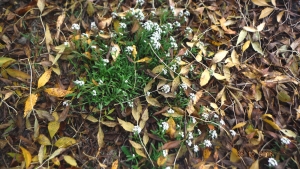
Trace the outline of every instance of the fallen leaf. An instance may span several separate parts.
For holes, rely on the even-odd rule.
[[[30,165],[32,160],[32,157],[29,151],[21,146],[20,147],[20,148],[22,152],[25,162],[26,167],[27,169]]]
[[[51,76],[52,69],[48,69],[48,70],[44,72],[42,76],[39,78],[38,83],[38,88],[39,88],[45,85],[49,80]]]
[[[59,97],[63,97],[73,92],[71,91],[66,90],[59,88],[48,88],[44,90],[46,91],[45,92],[52,96]]]
[[[99,125],[99,127],[97,135],[97,140],[99,148],[102,148],[105,144],[104,139],[104,135],[103,131],[101,127],[101,125]]]
[[[146,96],[146,99],[147,103],[148,103],[153,106],[157,107],[161,107],[161,104],[156,100],[158,99],[151,97],[153,96]]]
[[[87,1],[87,12],[90,17],[94,14],[95,11],[92,1]]]
[[[242,47],[242,52],[244,52],[247,48],[248,50],[248,48],[250,45],[251,41],[249,40],[245,42]]]
[[[209,148],[205,148],[203,151],[203,159],[206,160],[210,157],[211,153],[210,149]]]
[[[54,158],[59,155],[67,149],[65,148],[60,148],[56,150],[49,156],[48,160],[50,160]]]
[[[77,166],[77,162],[76,161],[73,157],[68,155],[64,155],[63,157],[66,162],[70,165],[73,166]]]
[[[266,8],[262,10],[260,15],[259,18],[260,19],[262,19],[266,17],[272,12],[273,12],[274,8],[270,7],[266,7]]]
[[[45,0],[38,0],[37,3],[37,5],[41,13],[43,12],[45,5]]]
[[[219,62],[225,58],[228,52],[229,51],[223,50],[219,50],[215,55],[212,60],[213,65],[214,63],[218,63]]]
[[[255,5],[262,6],[271,6],[265,1],[267,0],[251,0]]]
[[[58,130],[60,126],[60,122],[56,121],[51,121],[53,122],[49,122],[48,125],[48,129],[50,136],[51,140],[52,139],[54,135],[55,135]]]
[[[125,130],[131,132],[133,132],[134,125],[132,123],[124,121],[118,118],[117,117],[118,121],[123,128]]]
[[[210,78],[210,73],[208,69],[205,69],[202,73],[200,80],[200,86],[204,86],[205,85],[209,82]]]
[[[259,161],[258,158],[255,162],[254,161],[250,167],[250,169],[259,169]]]
[[[244,126],[248,123],[246,122],[241,122],[237,124],[232,128],[232,130],[243,127]]]
[[[26,117],[28,113],[32,111],[34,106],[35,106],[36,102],[38,98],[38,95],[36,94],[30,94],[25,103],[24,113],[24,117]]]
[[[143,148],[142,145],[131,140],[129,140],[130,144],[136,149],[142,149]]]
[[[166,163],[167,159],[167,158],[163,156],[159,156],[157,160],[157,164],[158,166],[162,166]]]
[[[262,55],[264,55],[264,54],[260,45],[259,42],[251,42],[252,48],[257,52]]]
[[[112,165],[111,169],[118,169],[118,159],[116,160],[112,163]]]
[[[39,144],[47,146],[47,145],[51,145],[51,143],[49,139],[43,134],[40,134],[37,139],[37,140]]]
[[[60,138],[56,141],[54,145],[59,148],[65,148],[70,146],[76,143],[76,140],[72,138],[68,137],[62,137]]]
[[[287,137],[291,137],[296,138],[297,134],[291,130],[285,129],[283,129],[279,130],[287,136]]]
[[[5,69],[5,70],[8,74],[9,75],[12,77],[16,78],[20,78],[26,80],[31,78],[31,76],[21,71],[14,69],[13,69],[7,68],[9,69]]]
[[[280,11],[282,12],[278,13],[277,18],[276,16],[277,22],[281,22],[282,17],[285,11]]]
[[[238,162],[240,159],[240,157],[239,157],[237,149],[233,148],[232,148],[230,156],[230,161],[234,163]]]

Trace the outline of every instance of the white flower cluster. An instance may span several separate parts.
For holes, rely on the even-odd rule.
[[[175,62],[174,64],[170,66],[170,68],[174,73],[177,69],[177,64]]]
[[[206,120],[208,119],[209,115],[208,113],[202,113],[202,117]]]
[[[180,27],[182,25],[177,21],[176,21],[172,24],[176,27]]]
[[[95,22],[91,22],[91,29],[93,30],[97,30],[98,28]]]
[[[161,88],[164,93],[169,93],[170,91],[170,87],[167,83],[166,85],[162,86],[162,88]]]
[[[191,132],[188,133],[188,138],[189,140],[193,139],[193,133]]]
[[[200,129],[197,129],[199,135],[201,135],[201,133],[202,133]]]
[[[167,69],[163,68],[163,69],[162,71],[165,76],[167,73]]]
[[[236,132],[233,130],[228,131],[230,132],[233,137],[236,135]]]
[[[165,158],[168,154],[168,150],[163,150],[163,155]]]
[[[186,27],[185,32],[187,34],[188,34],[192,33],[192,29],[190,27]]]
[[[162,122],[163,131],[165,131],[169,129],[169,124],[166,122]]]
[[[210,140],[204,140],[203,144],[204,144],[205,147],[211,147],[212,145]]]
[[[76,83],[74,84],[81,86],[83,86],[85,84],[84,81],[77,80],[73,82]]]
[[[131,101],[132,102],[128,102],[128,106],[132,108],[133,106],[133,102]]]
[[[274,167],[278,165],[277,161],[273,158],[269,158],[268,160],[269,164],[269,167]]]
[[[225,125],[225,123],[223,119],[221,119],[220,122],[221,125]]]
[[[173,25],[170,23],[168,23],[161,26],[161,27],[164,31],[162,32],[167,33],[173,29]]]
[[[184,83],[181,83],[180,86],[182,89],[186,90],[188,86]]]
[[[140,21],[145,19],[145,17],[141,9],[136,9],[130,8],[130,11],[133,16],[138,20]]]
[[[198,145],[194,145],[193,150],[194,148],[194,152],[198,152],[199,150],[199,149]]]
[[[190,93],[189,95],[190,99],[195,100],[196,97],[194,93]]]
[[[101,80],[99,80],[99,84],[103,84],[103,81]]]
[[[196,123],[197,122],[195,118],[196,117],[191,117],[192,123]]]
[[[161,36],[162,30],[158,24],[149,20],[147,21],[143,24],[142,25],[143,28],[148,31],[154,31],[151,37],[150,36],[150,41],[152,44],[152,45],[156,50],[160,48],[161,45],[159,41],[161,40]]]
[[[85,33],[82,33],[81,36],[83,38],[89,38],[89,35]]]
[[[80,28],[79,24],[74,23],[73,25],[72,23],[71,29],[75,30],[79,30]]]
[[[113,53],[117,51],[119,49],[115,46],[113,46],[111,50]]]
[[[129,54],[133,51],[133,47],[132,46],[128,46],[125,48],[125,52]]]
[[[144,0],[136,0],[136,3],[140,5],[143,5],[144,4]]]
[[[96,90],[93,90],[92,93],[93,96],[96,96],[97,95]]]
[[[67,42],[64,42],[65,47],[66,46],[69,46],[69,42],[65,41]]]
[[[119,15],[115,12],[112,12],[111,15],[113,19],[117,18],[118,16]]]
[[[167,113],[172,114],[175,112],[174,110],[170,108],[167,112]]]
[[[174,38],[174,37],[171,36],[170,39],[171,48],[177,49],[178,47],[178,46]]]
[[[120,23],[120,28],[125,29],[127,26],[125,23]]]
[[[141,128],[137,125],[138,126],[134,126],[133,129],[133,133],[138,134],[141,132]]]
[[[285,137],[283,137],[280,139],[282,144],[287,145],[291,143],[291,140]]]
[[[63,102],[63,106],[68,106],[70,104],[70,100],[66,100]]]
[[[218,136],[216,130],[210,130],[209,133],[210,134],[212,139],[218,138],[216,137]]]
[[[181,57],[179,56],[178,55],[175,59],[177,64],[180,64],[181,60]]]
[[[102,59],[103,63],[104,61],[104,66],[108,65],[106,64],[110,62],[109,61],[108,59]]]
[[[180,134],[183,139],[184,137],[184,132],[183,133],[182,131],[178,133]]]
[[[192,141],[190,140],[186,140],[186,144],[187,142],[188,146],[191,146],[192,145]]]
[[[96,49],[97,47],[94,45],[91,46],[92,49]]]

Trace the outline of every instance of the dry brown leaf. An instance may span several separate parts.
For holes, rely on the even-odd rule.
[[[60,138],[56,141],[54,145],[59,148],[65,148],[70,146],[76,143],[76,140],[72,138],[68,137],[62,137]]]
[[[59,41],[59,36],[61,32],[61,26],[63,23],[66,16],[66,13],[65,12],[61,12],[63,13],[59,16],[58,17],[58,18],[56,22],[56,26],[57,32],[56,33],[55,40]]]
[[[206,160],[210,157],[211,153],[210,149],[209,148],[205,148],[203,152],[203,159]]]
[[[135,149],[136,153],[141,156],[145,158],[147,157],[144,152],[144,151],[139,149]]]
[[[48,88],[44,90],[46,91],[45,92],[52,96],[59,97],[63,97],[73,92],[71,91],[70,91],[58,88]]]
[[[161,107],[161,104],[156,100],[158,99],[151,97],[153,96],[146,96],[146,101],[151,105],[157,107]]]
[[[239,157],[237,149],[233,148],[232,148],[230,156],[230,161],[234,163],[238,162],[240,159],[240,157]]]
[[[259,18],[260,19],[262,19],[266,17],[271,13],[273,12],[274,8],[270,7],[266,7],[266,8],[262,10],[260,15]]]
[[[255,5],[262,6],[271,6],[265,1],[267,0],[251,0]]]
[[[106,18],[100,21],[100,23],[98,24],[101,30],[102,29],[103,29],[110,25],[112,21],[112,17],[108,18]]]
[[[38,98],[38,95],[36,94],[30,94],[25,103],[24,113],[24,117],[26,117],[28,113],[32,111],[34,106],[35,106],[36,102]]]
[[[226,79],[226,77],[222,75],[217,73],[213,73],[213,76],[218,80],[222,80]]]
[[[46,28],[45,35],[46,46],[48,53],[50,53],[50,49],[52,48],[49,46],[53,44],[53,42],[50,31],[49,26],[50,25],[46,24]]]
[[[248,123],[246,122],[241,122],[237,124],[232,128],[232,130],[243,127],[244,126]]]
[[[223,50],[219,50],[215,55],[212,60],[212,63],[217,63],[224,59],[226,56],[228,52],[229,51]]]
[[[142,145],[131,140],[129,140],[130,144],[136,149],[142,149],[143,148]]]
[[[102,124],[108,127],[116,127],[114,126],[118,125],[118,123],[110,121],[101,121]]]
[[[99,127],[97,135],[97,141],[99,148],[101,148],[105,145],[104,138],[104,134],[100,124],[99,123]]]
[[[276,16],[277,22],[281,22],[282,17],[285,11],[280,11],[282,12],[278,13],[277,18]]]
[[[265,26],[265,22],[262,22],[261,24],[257,26],[257,31],[259,32],[263,30]]]
[[[171,117],[170,117],[167,122],[169,125],[169,127],[167,131],[166,130],[166,134],[168,134],[171,139],[174,139],[175,137],[176,128],[176,124],[173,118]]]
[[[253,33],[257,31],[257,29],[253,27],[245,26],[242,28],[248,32],[253,32]]]
[[[41,13],[43,12],[45,5],[45,0],[38,0],[37,3],[37,5]]]
[[[254,161],[250,167],[250,169],[259,169],[259,161],[258,158],[255,162]]]

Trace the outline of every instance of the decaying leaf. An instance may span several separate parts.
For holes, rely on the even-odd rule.
[[[266,7],[266,8],[262,10],[260,15],[259,18],[260,19],[262,19],[266,17],[272,12],[273,12],[274,8],[270,7]]]
[[[239,34],[238,39],[236,45],[237,45],[243,41],[246,37],[247,35],[247,31],[243,30],[241,30],[241,32]]]
[[[171,116],[167,121],[167,122],[169,125],[169,127],[167,131],[166,130],[166,134],[168,134],[171,139],[174,139],[175,137],[176,128],[176,124],[173,118]]]
[[[151,97],[153,96],[146,96],[146,99],[149,104],[156,107],[161,107],[161,104],[156,100],[158,99]]]
[[[262,6],[271,6],[265,1],[267,0],[251,0],[255,5]]]
[[[58,130],[60,126],[60,122],[56,121],[51,121],[53,122],[49,122],[48,125],[48,129],[50,136],[51,140],[52,139],[54,135],[55,135]]]
[[[286,129],[281,129],[280,131],[286,135],[287,137],[291,137],[296,138],[297,134],[294,132],[290,130]]]
[[[40,134],[37,139],[38,143],[45,146],[50,145],[51,145],[51,143],[49,139],[43,134]]]
[[[212,60],[212,63],[217,63],[224,59],[226,56],[228,52],[229,51],[223,50],[219,50],[215,55]]]
[[[159,156],[157,160],[157,164],[158,166],[162,166],[166,163],[167,159],[167,158],[163,156]]]
[[[66,162],[70,165],[73,166],[77,166],[77,162],[76,161],[73,157],[68,155],[64,155],[64,157],[63,157]]]
[[[99,127],[97,135],[97,140],[99,148],[101,148],[105,145],[104,138],[104,134],[100,124],[99,123]]]
[[[68,137],[62,137],[60,138],[56,141],[54,145],[59,148],[65,148],[70,146],[76,143],[76,140],[72,138]]]
[[[247,123],[248,122],[241,122],[237,124],[232,128],[232,130],[245,126]]]
[[[22,152],[25,162],[26,167],[27,169],[30,165],[32,160],[32,157],[29,151],[21,146],[20,147],[20,148]]]
[[[230,156],[230,161],[234,163],[238,162],[240,159],[240,157],[239,157],[237,149],[233,148],[232,148]]]
[[[66,90],[59,88],[48,88],[44,90],[46,91],[45,92],[52,96],[59,97],[63,97],[73,92],[71,91]]]
[[[45,85],[49,80],[51,76],[52,69],[48,69],[48,70],[44,72],[42,76],[39,78],[38,83],[38,88],[39,88]]]
[[[210,79],[210,73],[208,69],[205,69],[202,74],[200,80],[200,86],[203,86],[207,84]]]
[[[251,42],[252,48],[257,52],[262,55],[264,55],[263,51],[259,43],[260,42]]]

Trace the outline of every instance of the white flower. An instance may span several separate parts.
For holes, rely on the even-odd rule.
[[[163,131],[165,131],[169,129],[169,124],[166,122],[162,122]]]
[[[184,132],[183,133],[182,131],[178,133],[180,134],[183,139],[184,137]]]
[[[119,16],[118,15],[116,12],[112,12],[111,14],[113,19],[114,19]]]
[[[163,150],[163,155],[165,158],[168,154],[168,151],[167,150]]]
[[[184,21],[187,22],[188,22],[188,19],[185,15],[184,17]]]
[[[191,117],[192,123],[196,123],[197,122],[195,118],[196,117]]]
[[[281,140],[281,143],[287,145],[291,143],[290,139],[286,138],[287,137],[283,137],[279,140]]]
[[[175,59],[178,64],[180,64],[181,61],[181,57],[176,57]]]
[[[143,13],[140,9],[134,10],[134,14],[133,12],[135,18],[139,20],[139,21],[144,20],[145,17]]]
[[[175,50],[178,46],[175,39],[173,38],[175,37],[170,36],[170,40],[171,48],[175,48]]]
[[[172,167],[168,166],[164,169],[172,169],[170,168]]]
[[[150,92],[146,92],[146,96],[150,96],[151,93]]]
[[[151,21],[150,20],[146,21],[146,22],[142,24],[142,27],[148,31],[151,31],[153,27],[154,23]]]
[[[186,140],[186,144],[187,142],[188,146],[191,146],[192,145],[192,141],[190,140]]]
[[[136,3],[140,5],[143,5],[144,4],[144,0],[136,0]]]
[[[200,129],[197,129],[199,135],[201,135],[201,133],[202,133]]]
[[[192,65],[191,65],[189,70],[192,71],[194,70],[194,66]]]
[[[96,90],[93,90],[92,93],[93,96],[96,96],[97,95]]]
[[[167,73],[167,69],[163,68],[163,69],[162,71],[165,76]]]
[[[95,22],[91,22],[91,29],[98,29],[98,28]]]
[[[151,42],[154,49],[157,50],[161,47],[161,45],[159,41],[151,39]]]
[[[74,84],[81,86],[83,86],[85,84],[84,81],[77,80],[73,82],[76,83]]]
[[[119,49],[115,46],[113,46],[111,50],[112,52],[113,53],[117,51]]]
[[[131,46],[127,46],[125,49],[126,54],[127,53],[131,53],[133,51],[133,47]]]
[[[83,38],[88,38],[90,36],[88,34],[84,33],[82,33],[81,36]]]
[[[126,80],[123,82],[128,83],[128,80]]]
[[[104,66],[108,64],[106,63],[109,63],[109,60],[107,59],[103,59],[104,65]]]
[[[66,46],[69,46],[69,42],[64,42],[65,47]]]
[[[211,140],[204,140],[203,144],[204,144],[205,147],[211,147],[212,145],[210,141]]]
[[[74,23],[73,25],[72,23],[71,29],[75,30],[79,30],[80,28],[79,24]]]
[[[183,10],[181,10],[180,12],[179,10],[178,16],[181,17],[183,16]]]
[[[170,87],[167,83],[166,85],[162,86],[162,88],[161,88],[164,93],[166,93],[170,92]]]
[[[202,116],[205,120],[207,120],[209,116],[209,114],[207,113],[203,113]]]
[[[213,139],[217,138],[217,134],[216,130],[210,130],[209,133],[210,134],[212,139]]]
[[[170,68],[174,73],[177,69],[177,65],[175,64],[174,64],[173,65],[172,64]]]
[[[91,46],[92,49],[96,49],[96,46],[94,45]]]
[[[225,125],[225,123],[223,119],[221,119],[220,122],[221,125]]]
[[[132,157],[135,157],[135,154],[132,154]]]
[[[186,27],[185,31],[187,35],[188,34],[192,33],[192,29],[190,27]]]
[[[174,113],[174,110],[170,108],[167,112],[167,113],[172,114]]]
[[[191,132],[188,133],[188,138],[189,140],[193,139],[193,133]]]
[[[188,86],[184,83],[183,83],[179,85],[181,86],[180,87],[185,90],[186,90]]]
[[[128,106],[132,108],[133,106],[133,102],[128,102]]]
[[[274,167],[278,165],[277,161],[273,158],[269,158],[268,160],[269,164],[270,167]]]
[[[194,93],[190,93],[189,95],[190,99],[194,100],[196,98]]]
[[[220,117],[216,114],[214,114],[214,118],[218,118]]]
[[[104,34],[104,31],[102,30],[99,31],[100,34]]]
[[[134,126],[133,129],[133,133],[138,134],[141,132],[141,128],[137,125],[138,126]]]
[[[128,26],[124,23],[120,23],[120,28],[126,29],[125,28]]]
[[[151,11],[151,15],[154,16],[155,16],[156,12],[155,11]]]
[[[190,12],[189,11],[185,11],[184,14],[186,16],[190,16]]]
[[[166,53],[165,57],[166,55],[166,57],[170,57],[170,53],[168,53],[170,52]]]
[[[199,149],[198,145],[194,145],[193,150],[194,148],[194,152],[198,152],[199,150]]]
[[[70,102],[69,100],[65,100],[63,103],[63,106],[68,106]]]
[[[112,38],[113,38],[117,36],[117,34],[112,32],[110,34],[111,39]]]
[[[234,137],[236,134],[237,133],[233,130],[230,130],[231,135]]]
[[[182,25],[177,21],[176,21],[172,24],[176,27],[180,27]]]
[[[103,84],[103,81],[101,80],[99,80],[99,84]]]

